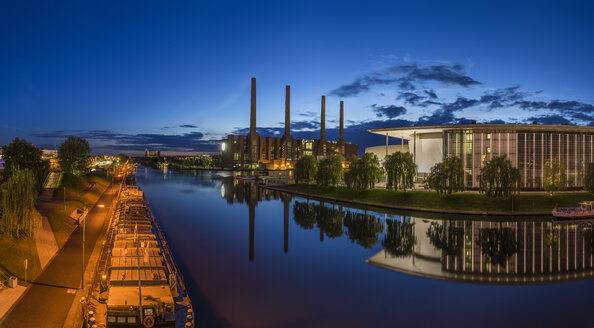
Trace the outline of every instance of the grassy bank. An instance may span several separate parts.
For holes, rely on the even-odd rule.
[[[54,233],[58,247],[62,247],[77,226],[77,222],[68,216],[77,208],[83,210],[84,206],[83,203],[91,204],[95,203],[108,186],[111,180],[108,180],[106,176],[96,174],[83,177],[77,177],[76,181],[66,188],[67,193],[67,197],[74,195],[85,189],[94,181],[95,187],[88,192],[76,197],[74,200],[67,201],[65,211],[63,206],[59,206],[48,215],[48,220]],[[54,197],[59,200],[63,198],[62,194],[58,194]]]
[[[422,209],[484,213],[537,213],[549,214],[555,206],[566,207],[576,206],[578,202],[586,200],[594,200],[594,194],[588,193],[564,193],[551,196],[544,194],[521,194],[515,197],[513,202],[514,208],[512,212],[512,201],[508,199],[497,199],[489,198],[481,194],[469,193],[459,193],[439,198],[435,192],[423,191],[410,191],[406,192],[380,189],[361,191],[356,191],[342,187],[332,187],[324,188],[314,185],[295,184],[274,186],[274,188],[320,197],[326,197],[349,202],[349,201],[362,202],[370,205],[389,206],[420,210]]]
[[[12,276],[16,276],[19,280],[19,284],[23,284],[25,272],[24,267],[24,259],[28,259],[28,266],[27,279],[30,281],[36,279],[41,272],[41,267],[34,238],[22,239],[18,240],[7,234],[0,234],[0,271]]]

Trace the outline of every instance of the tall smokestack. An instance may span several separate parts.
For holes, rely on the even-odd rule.
[[[258,135],[256,129],[256,78],[251,78],[251,100],[250,123],[250,131],[248,135],[250,146],[250,161],[255,164],[258,160],[259,150],[259,145],[258,141],[259,141]]]
[[[325,96],[322,96],[321,99],[321,130],[320,139],[321,141],[325,141]]]
[[[340,101],[340,112],[339,131],[339,141],[342,142],[344,141],[344,102],[342,101]]]
[[[285,136],[286,138],[290,137],[290,87],[288,84],[286,87],[285,113]]]
[[[251,101],[250,120],[250,133],[256,133],[256,78],[252,78],[251,81]]]

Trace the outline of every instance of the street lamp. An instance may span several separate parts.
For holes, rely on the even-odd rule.
[[[106,206],[102,204],[93,204],[85,203],[79,200],[75,200],[82,203],[84,207],[84,209],[82,217],[83,231],[82,244],[82,255],[81,260],[82,258],[81,275],[81,289],[84,289],[84,271],[85,264],[84,262],[85,250],[86,228],[86,218],[88,213],[88,209],[87,206],[91,207],[95,206],[100,208],[104,208]]]

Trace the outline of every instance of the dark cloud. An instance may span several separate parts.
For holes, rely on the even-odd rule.
[[[391,67],[388,71],[394,73],[404,73],[405,75],[401,81],[406,81],[410,83],[430,81],[434,81],[449,85],[458,85],[464,87],[482,84],[465,74],[463,65],[459,64],[448,64],[424,66],[419,66],[415,64]]]
[[[183,125],[179,125],[179,127],[184,128],[197,128],[197,125],[191,124],[181,124]]]
[[[422,91],[431,99],[436,99],[438,98],[435,92],[431,89],[427,90]]]
[[[194,132],[179,134],[130,134],[120,133],[108,130],[59,130],[54,132],[33,134],[33,136],[41,138],[63,139],[71,135],[82,137],[90,141],[98,141],[103,144],[98,148],[104,149],[125,150],[143,150],[146,148],[157,149],[167,151],[200,151],[204,152],[211,151],[216,151],[216,147],[221,142],[217,140],[203,140],[204,134],[201,132]]]
[[[399,100],[403,99],[405,103],[412,105],[419,105],[420,102],[426,99],[426,97],[417,95],[418,94],[408,91],[406,92],[401,92],[397,98],[395,99]]]
[[[363,92],[369,91],[373,86],[380,85],[388,85],[396,83],[401,90],[416,90],[417,84],[429,81],[437,82],[448,85],[457,85],[465,87],[482,84],[464,73],[464,67],[460,64],[449,64],[422,66],[414,64],[389,67],[381,72],[367,74],[357,78],[351,83],[342,85],[335,89],[330,91],[329,94],[340,97],[348,97],[357,95]]]
[[[531,123],[535,121],[541,124],[555,125],[565,123],[571,123],[568,119],[562,116],[557,114],[552,114],[554,115],[549,115],[535,116],[527,118],[526,121],[527,123]]]
[[[405,108],[401,106],[392,105],[382,106],[378,106],[377,104],[373,104],[371,107],[378,117],[386,117],[390,119],[392,119],[402,115],[406,113],[406,108]]]

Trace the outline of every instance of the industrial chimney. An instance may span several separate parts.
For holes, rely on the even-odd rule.
[[[285,138],[290,138],[290,87],[288,84],[286,87],[285,112]]]
[[[256,130],[256,78],[251,78],[251,99],[250,122],[250,131],[248,137],[250,144],[250,161],[255,164],[258,160],[258,134]]]
[[[321,99],[321,128],[320,141],[325,141],[325,96],[322,96]]]
[[[339,142],[344,142],[344,101],[340,101],[340,112],[339,131]]]

